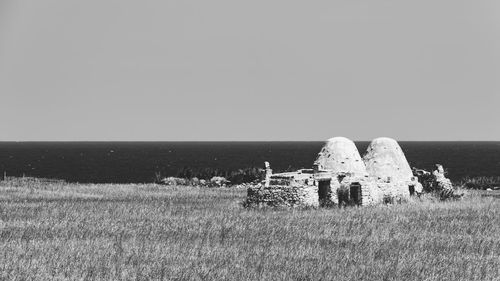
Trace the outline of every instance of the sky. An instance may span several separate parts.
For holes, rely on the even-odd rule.
[[[320,141],[335,136],[344,136],[356,140],[370,140],[376,137],[387,136],[402,140],[428,141],[445,140],[500,140],[500,0],[314,0],[306,1],[284,0],[177,0],[84,0],[0,0],[0,141]]]

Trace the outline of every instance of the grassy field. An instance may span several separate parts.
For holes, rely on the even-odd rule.
[[[155,185],[84,185],[57,183],[36,183],[14,184],[0,182],[0,280],[346,280],[500,280],[500,200],[493,197],[482,197],[479,192],[470,192],[462,201],[442,203],[428,200],[399,205],[340,209],[277,210],[246,210],[241,205],[247,190],[226,188],[218,189],[187,187],[170,187]]]

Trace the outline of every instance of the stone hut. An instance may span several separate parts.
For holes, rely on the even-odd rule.
[[[353,141],[343,137],[336,137],[328,140],[319,153],[313,166],[316,183],[318,187],[318,194],[320,205],[326,206],[334,204],[358,202],[361,202],[360,192],[349,192],[352,183],[352,189],[360,188],[359,183],[366,180],[368,175],[365,165]]]
[[[370,181],[375,182],[376,188],[372,188],[367,199],[369,204],[384,202],[391,202],[394,200],[406,200],[416,192],[422,192],[422,186],[414,176],[406,158],[399,144],[393,139],[384,137],[375,139],[369,145],[366,153],[363,158],[368,173],[370,177]]]
[[[303,169],[295,172],[274,174],[266,161],[266,180],[260,185],[248,189],[247,204],[252,205],[256,204],[296,206],[324,206],[349,204],[350,205],[371,205],[386,202],[397,202],[407,200],[413,193],[422,191],[422,186],[413,175],[402,149],[395,140],[388,138],[377,138],[371,142],[365,155],[361,157],[353,141],[343,137],[336,137],[328,140],[319,153],[313,165],[313,169]]]

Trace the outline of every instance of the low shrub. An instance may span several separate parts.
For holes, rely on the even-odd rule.
[[[476,189],[480,190],[493,189],[500,189],[500,176],[490,176],[468,177],[468,176],[461,179],[455,183],[456,185],[461,186],[468,189]]]
[[[224,178],[224,180],[218,180],[225,182],[222,184],[240,185],[238,184],[261,182],[264,178],[264,169],[254,167],[229,171],[215,168],[209,168],[195,169],[188,167],[184,167],[178,171],[175,177],[166,177],[160,172],[156,172],[154,178],[154,183],[164,183],[167,178],[185,179],[185,181],[181,181],[187,185],[203,185],[203,181],[207,182],[216,181],[211,179]]]

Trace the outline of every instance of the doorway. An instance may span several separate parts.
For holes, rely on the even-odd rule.
[[[352,203],[356,205],[361,205],[362,201],[362,199],[361,184],[356,182],[355,183],[351,183],[350,188],[350,198]]]
[[[413,185],[409,185],[409,190],[410,196],[414,196],[415,194],[415,186]]]
[[[329,205],[330,201],[331,192],[331,188],[330,183],[331,185],[331,180],[323,180],[318,182],[318,190],[319,202],[320,206],[324,207]]]

